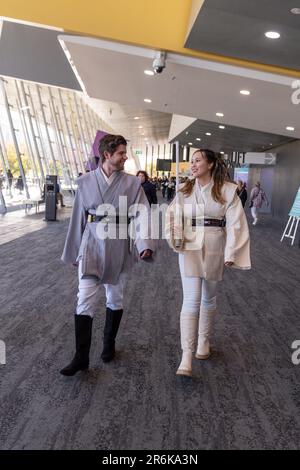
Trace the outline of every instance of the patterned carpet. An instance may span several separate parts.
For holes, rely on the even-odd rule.
[[[176,378],[175,373],[180,360],[179,318],[182,296],[177,257],[168,247],[165,241],[161,241],[155,264],[139,263],[127,282],[124,316],[117,343],[118,357],[113,363],[103,364],[100,359],[104,314],[104,291],[99,292],[99,316],[95,319],[90,372],[77,374],[74,378],[64,378],[57,371],[71,359],[74,344],[72,315],[76,300],[77,276],[76,269],[62,264],[59,259],[69,221],[54,223],[0,246],[1,272],[0,313],[0,339],[6,341],[7,363],[0,366],[0,449],[128,449],[165,450],[184,449],[299,449],[300,435],[300,367],[292,364],[292,342],[300,339],[300,249],[279,241],[284,227],[266,217],[259,225],[251,228],[253,270],[246,272],[227,270],[218,298],[219,310],[213,340],[213,357],[208,361],[194,361],[194,379]]]

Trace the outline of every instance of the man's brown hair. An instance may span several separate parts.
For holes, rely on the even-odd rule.
[[[126,140],[123,136],[119,135],[106,134],[100,141],[99,148],[99,153],[103,164],[104,160],[105,162],[104,152],[106,151],[111,155],[115,152],[119,145],[127,145],[127,141]]]

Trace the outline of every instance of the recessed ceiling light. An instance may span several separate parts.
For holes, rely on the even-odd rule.
[[[151,99],[146,98],[145,97],[144,102],[149,103],[153,102],[152,101]]]
[[[145,75],[152,76],[154,75],[154,71],[150,70],[145,70],[144,73]]]
[[[218,127],[221,129],[225,129],[225,126],[221,125]]]
[[[219,153],[223,155],[226,153],[222,151]]]
[[[207,136],[211,136],[212,134],[208,132],[206,134]]]
[[[294,131],[296,129],[293,127],[289,126],[285,128],[287,129],[286,130],[290,131]]]
[[[137,120],[141,119],[137,116],[133,118],[135,119],[133,120]]]
[[[193,143],[189,142],[188,146],[189,145],[193,145]]]
[[[279,39],[280,37],[280,33],[273,31],[268,31],[270,32],[266,32],[265,35],[267,38],[274,39]]]
[[[216,116],[220,117],[224,117],[224,114],[220,112],[218,112],[217,111]]]
[[[201,138],[196,138],[197,141],[201,141]]]
[[[144,127],[140,125],[138,128],[141,129]]]
[[[300,14],[300,8],[294,8],[292,9],[291,10],[292,15],[293,14],[298,15]]]
[[[187,131],[186,134],[187,135],[190,133]]]
[[[246,90],[242,90],[241,89],[240,94],[247,96],[249,96],[251,94],[250,91]]]

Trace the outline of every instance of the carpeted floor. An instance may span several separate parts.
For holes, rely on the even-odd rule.
[[[180,359],[179,318],[182,296],[177,257],[162,240],[154,264],[139,263],[130,277],[126,288],[125,311],[117,343],[118,357],[113,363],[103,364],[100,359],[104,312],[103,289],[99,294],[99,316],[95,319],[90,372],[77,374],[74,378],[64,378],[57,371],[71,359],[74,345],[73,315],[76,299],[77,277],[76,269],[62,264],[59,259],[69,221],[51,224],[0,246],[1,273],[0,310],[0,340],[6,341],[7,363],[0,366],[0,449],[192,449],[300,449],[300,367],[292,364],[292,342],[300,339],[300,249],[279,242],[283,227],[267,217],[260,225],[251,228],[253,269],[248,272],[228,270],[220,287],[218,316],[213,341],[214,354],[208,362],[194,361],[194,379],[179,379],[175,374]]]

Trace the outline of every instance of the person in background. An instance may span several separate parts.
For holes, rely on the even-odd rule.
[[[7,174],[9,185],[9,186],[10,191],[12,186],[13,180],[13,175],[10,169],[7,170]]]
[[[168,181],[168,180],[165,176],[162,181],[161,188],[162,186],[162,195],[164,199],[165,197],[167,189]]]
[[[264,191],[261,187],[260,182],[257,182],[254,188],[252,189],[250,197],[250,204],[251,212],[253,219],[253,225],[256,225],[258,221],[258,211],[262,206],[264,202],[267,206],[269,206],[269,202],[267,197]]]
[[[247,200],[248,195],[247,192],[246,187],[246,183],[241,180],[238,180],[237,187],[238,185],[237,192],[237,193],[241,200],[243,208],[244,206],[245,208],[245,204]]]
[[[170,177],[168,182],[167,185],[167,200],[170,201],[171,201],[174,195],[175,189],[175,183],[173,179],[173,178]]]
[[[157,202],[156,187],[149,181],[149,177],[146,171],[138,171],[137,175],[136,176],[140,179],[142,187],[145,193],[147,198],[150,205],[150,206],[153,204],[157,204]]]
[[[24,185],[23,180],[21,175],[19,175],[19,176],[16,183],[15,188],[18,189],[19,189],[19,194],[21,194],[24,189]]]
[[[56,187],[56,204],[58,204],[60,202],[61,207],[65,207],[64,203],[63,202],[63,196],[61,192],[60,191],[60,186],[57,182]]]

